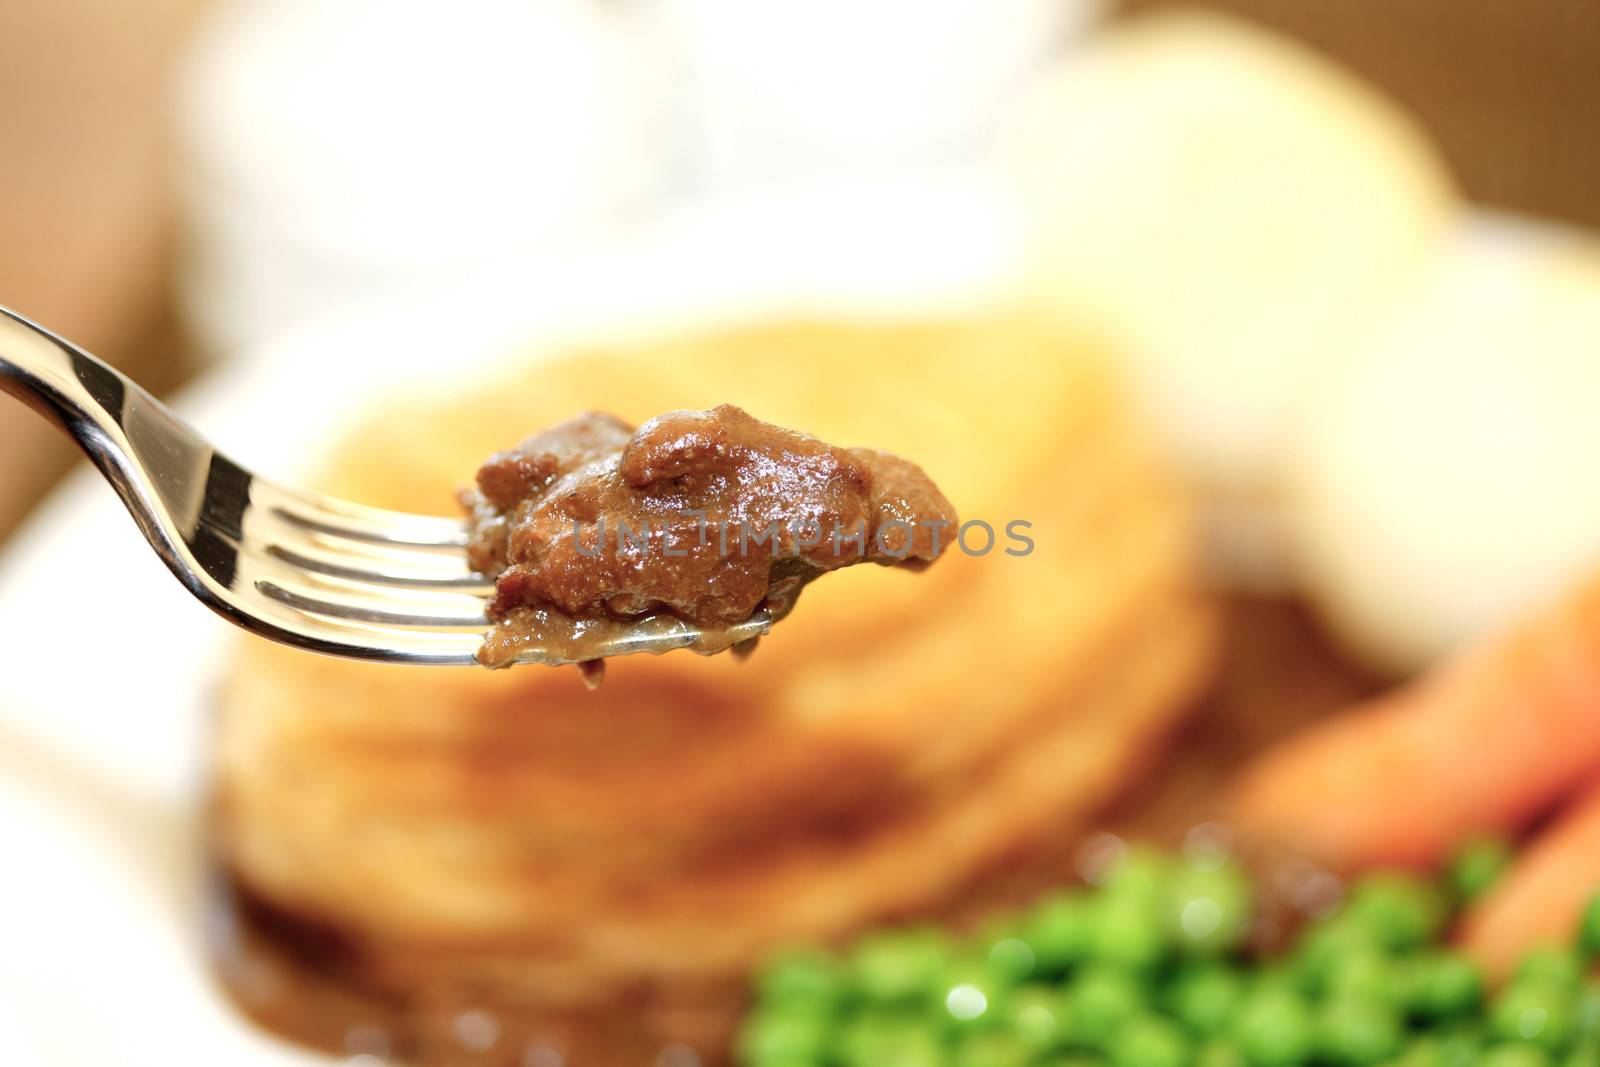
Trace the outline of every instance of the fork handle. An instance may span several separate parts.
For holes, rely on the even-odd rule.
[[[72,437],[92,458],[110,442],[104,440],[107,430],[121,425],[130,397],[153,404],[155,399],[122,374],[75,345],[13,311],[0,306],[0,388],[29,405]]]
[[[180,502],[169,498],[182,490],[184,470],[192,469],[200,454],[212,451],[146,390],[88,352],[13,311],[0,306],[0,390],[19,398],[69,435],[86,454],[118,494],[150,544],[182,580],[178,532],[160,517]],[[134,459],[134,443],[145,460],[145,470]]]

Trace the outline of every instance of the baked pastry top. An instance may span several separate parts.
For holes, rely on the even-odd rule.
[[[240,646],[222,690],[216,749],[216,853],[234,887],[283,930],[310,929],[341,952],[290,956],[389,1008],[395,1047],[426,1062],[435,1014],[463,1006],[494,1013],[504,1042],[552,1039],[587,1051],[583,1063],[648,1063],[640,1051],[677,1041],[715,1063],[738,1012],[747,969],[777,945],[840,938],[870,923],[950,913],[991,885],[1043,885],[1086,822],[1133,774],[1186,708],[1211,662],[1212,612],[1195,579],[1185,508],[1089,341],[1012,319],[888,323],[795,321],[681,336],[527,362],[508,379],[445,398],[436,393],[384,404],[336,451],[321,488],[376,505],[450,515],[464,475],[525,430],[598,407],[634,423],[665,410],[732,403],[829,440],[865,442],[915,459],[962,510],[963,544],[923,574],[851,566],[808,589],[803,603],[748,660],[680,655],[620,658],[594,693],[571,670],[414,669],[318,658],[253,640]],[[246,1003],[254,1014],[305,1034],[305,1013],[288,1001]]]

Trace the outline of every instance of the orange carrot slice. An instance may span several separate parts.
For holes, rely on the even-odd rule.
[[[1572,944],[1583,910],[1600,887],[1600,784],[1596,785],[1519,855],[1518,862],[1467,915],[1460,935],[1464,947],[1493,977],[1504,978],[1528,948]]]
[[[1404,688],[1362,703],[1293,738],[1246,769],[1229,799],[1228,808],[1243,837],[1269,847],[1306,853],[1342,871],[1381,864],[1434,865],[1471,834],[1515,832],[1600,770],[1600,579]]]

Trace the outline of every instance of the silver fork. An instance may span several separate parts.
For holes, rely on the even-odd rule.
[[[464,522],[377,509],[269,482],[229,459],[137,384],[80,348],[0,306],[0,389],[21,399],[71,435],[118,494],[149,543],[179,581],[206,606],[247,631],[287,644],[336,656],[401,663],[456,665],[470,663],[488,625],[485,610],[493,582],[466,564]],[[703,635],[689,624],[656,620],[629,629],[597,650],[597,657],[664,652],[691,646]],[[766,634],[773,621],[764,610],[734,629],[740,641]],[[528,648],[517,662],[571,663],[548,649]],[[137,615],[131,611],[125,625],[137,626]]]

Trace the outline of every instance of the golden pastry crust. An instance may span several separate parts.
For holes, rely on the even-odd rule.
[[[620,659],[594,694],[572,672],[525,668],[499,673],[385,667],[310,657],[256,641],[242,647],[223,688],[216,754],[218,852],[230,878],[273,910],[331,927],[354,950],[340,957],[338,979],[395,1002],[480,1003],[507,1020],[507,1043],[549,1031],[586,1050],[586,1063],[628,1062],[641,1044],[688,1041],[713,1063],[738,1010],[747,969],[771,948],[802,938],[837,940],[874,921],[949,913],[984,885],[1038,879],[1120,787],[1184,711],[1212,662],[1212,612],[1193,577],[1185,510],[1088,345],[1017,321],[908,324],[783,323],[547,361],[473,396],[389,407],[356,434],[324,481],[330,490],[383,505],[449,514],[453,490],[498,443],[577,410],[602,406],[632,421],[660,410],[733,402],[832,440],[866,440],[917,459],[963,511],[996,527],[997,546],[984,556],[955,551],[920,576],[858,566],[819,582],[749,662],[676,655]],[[430,1022],[421,1008],[394,1022],[420,1058]],[[1006,556],[1005,525],[1019,519],[1034,549]],[[609,1020],[601,1027],[564,1024],[561,1017]]]

